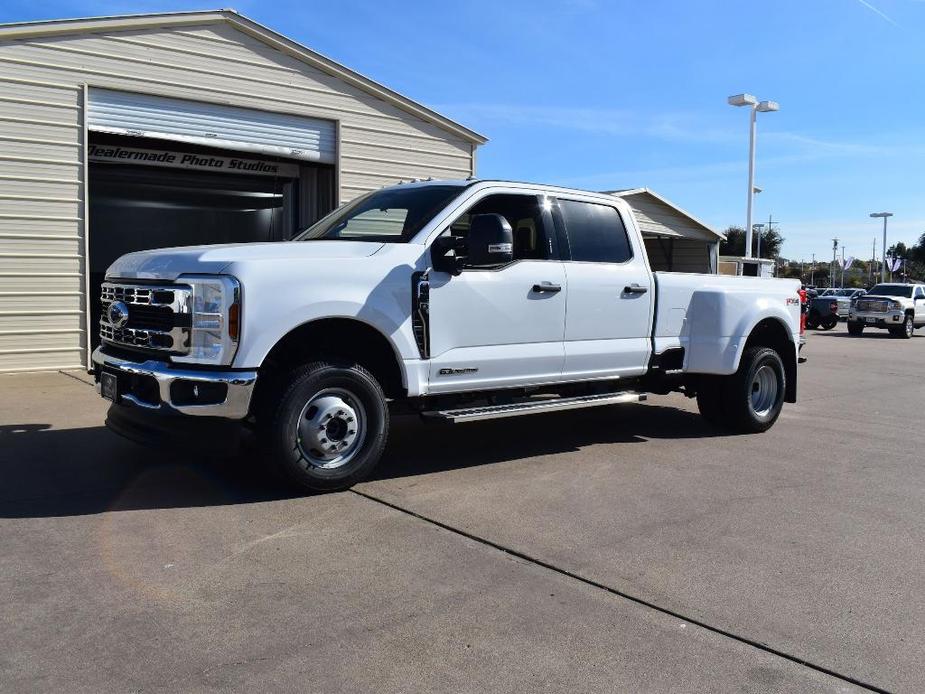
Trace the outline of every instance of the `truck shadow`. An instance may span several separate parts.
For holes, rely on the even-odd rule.
[[[246,504],[276,501],[301,496],[266,472],[259,463],[259,451],[244,451],[233,457],[211,459],[188,453],[147,449],[122,439],[103,427],[62,430],[53,429],[47,424],[0,425],[0,518],[55,517],[93,514],[109,511]],[[576,451],[593,444],[641,443],[657,438],[699,438],[724,435],[695,414],[674,408],[648,405],[626,405],[460,425],[426,424],[413,417],[396,418],[386,455],[372,479],[378,480],[467,468],[539,456]]]

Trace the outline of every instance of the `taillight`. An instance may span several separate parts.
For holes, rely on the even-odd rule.
[[[838,309],[838,303],[834,300],[830,305],[830,309],[832,313],[837,313]]]
[[[805,332],[806,326],[806,318],[807,314],[806,310],[807,302],[807,294],[806,290],[801,288],[797,291],[800,298],[800,333],[802,336]]]

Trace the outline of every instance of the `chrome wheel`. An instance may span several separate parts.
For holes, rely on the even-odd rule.
[[[305,463],[310,467],[326,469],[336,469],[348,464],[362,447],[366,434],[366,413],[361,401],[349,391],[339,388],[329,388],[321,391],[312,396],[304,406],[299,417],[297,447]]]
[[[757,417],[767,417],[776,405],[780,388],[776,371],[770,365],[764,365],[756,370],[752,381],[750,399],[751,408]]]
[[[907,337],[911,337],[914,332],[914,325],[912,317],[907,315],[904,326],[905,333]]]

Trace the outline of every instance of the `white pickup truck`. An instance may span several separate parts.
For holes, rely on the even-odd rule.
[[[92,356],[100,395],[112,401],[106,422],[111,429],[140,442],[197,440],[212,445],[245,428],[254,431],[265,458],[300,486],[317,490],[345,489],[370,474],[385,449],[391,414],[414,412],[426,418],[456,423],[645,400],[646,394],[679,391],[696,398],[702,415],[713,424],[741,432],[762,432],[775,423],[784,402],[795,402],[801,307],[798,281],[652,272],[635,218],[625,202],[609,195],[531,184],[470,180],[403,183],[367,194],[338,209],[289,242],[172,248],[127,254],[109,267],[102,289],[101,343]]]

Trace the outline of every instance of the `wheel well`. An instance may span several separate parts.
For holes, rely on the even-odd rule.
[[[757,346],[769,347],[778,352],[784,364],[786,379],[786,391],[785,398],[787,402],[796,402],[797,375],[796,368],[797,362],[796,347],[787,329],[781,321],[773,318],[766,318],[758,323],[751,332],[745,344],[745,350]]]
[[[312,360],[323,359],[353,361],[362,365],[378,380],[388,398],[401,398],[407,393],[403,385],[401,366],[391,344],[379,331],[363,322],[346,318],[330,318],[310,322],[299,326],[288,333],[271,349],[260,368],[260,374],[253,400],[255,408],[259,408],[262,401],[285,386],[284,377],[295,368]]]

